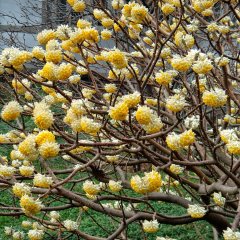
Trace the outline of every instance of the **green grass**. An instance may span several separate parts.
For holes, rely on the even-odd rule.
[[[129,225],[127,231],[129,239],[140,240],[144,239],[155,240],[157,236],[166,236],[178,239],[178,240],[195,239],[208,239],[212,239],[212,231],[210,226],[204,221],[199,222],[181,226],[174,226],[163,224],[161,224],[158,232],[154,234],[145,234],[145,239],[141,229],[140,224],[136,223]],[[117,224],[109,217],[105,215],[92,210],[88,210],[87,212],[83,212],[81,216],[81,220],[80,229],[89,234],[96,236],[103,237],[108,237],[104,229],[110,230],[110,231],[117,228]],[[0,217],[0,239],[6,239],[4,236],[4,226],[12,226],[16,229],[22,230],[21,225],[22,220],[27,219],[22,216],[20,217]],[[157,212],[178,215],[185,213],[185,210],[171,204],[161,203],[154,203]],[[73,209],[65,210],[61,212],[61,219],[70,219],[75,220],[79,213],[78,207]],[[12,201],[8,194],[1,192],[0,197],[2,203],[10,204]],[[46,240],[50,240],[51,238],[46,236],[44,239]],[[94,224],[94,221],[101,225]],[[74,239],[73,237],[69,239]]]
[[[154,234],[145,234],[145,239],[140,226],[141,225],[136,223],[129,225],[127,231],[129,239],[136,240],[140,240],[144,239],[155,240],[157,236],[170,237],[175,238],[179,240],[194,239],[205,240],[209,239],[213,239],[211,227],[206,222],[202,221],[200,222],[194,223],[182,226],[174,226],[163,224],[161,224],[158,232]],[[92,210],[87,210],[89,211],[83,213],[81,217],[80,230],[84,230],[83,231],[94,236],[107,237],[107,235],[104,229],[110,230],[110,231],[117,228],[117,224],[109,217],[107,216]],[[12,226],[16,229],[22,230],[21,225],[22,220],[27,219],[24,217],[0,217],[0,239],[6,239],[4,236],[4,226]],[[178,212],[180,208],[168,204],[162,203],[156,208],[158,212],[166,212],[169,214],[173,213],[177,215],[182,213],[182,211]],[[75,208],[73,209],[65,210],[61,212],[61,219],[70,219],[75,220],[79,213],[79,209]],[[4,193],[0,195],[2,201],[9,203],[9,197]],[[50,240],[50,237],[45,236],[44,240]],[[94,224],[94,221],[101,225]]]
[[[143,240],[141,239],[155,240],[156,236],[171,237],[180,240],[196,239],[203,240],[213,239],[211,226],[206,221],[201,221],[183,226],[176,226],[161,224],[158,232],[154,234],[145,234],[143,233],[139,222],[130,224],[126,230],[129,239],[134,240]],[[117,218],[115,220],[108,216],[92,210],[81,213],[81,218],[80,229],[86,233],[94,236],[107,237],[106,230],[110,232],[110,234],[118,227]],[[27,218],[23,216],[19,217],[10,217],[0,216],[0,240],[8,239],[4,233],[4,226],[13,226],[14,228],[22,231],[21,222]],[[169,215],[178,215],[185,214],[186,210],[178,206],[161,202],[151,203],[156,212]],[[12,197],[11,193],[6,190],[1,189],[0,194],[0,203],[3,204],[10,205],[14,203],[18,206],[18,199]],[[62,220],[69,219],[75,220],[79,214],[79,208],[72,208],[60,212]],[[63,169],[67,167],[66,162],[65,164],[58,159],[54,159],[49,162],[50,166],[54,166],[60,169]],[[8,156],[11,150],[11,147],[7,148],[0,145],[0,156]],[[0,122],[0,133],[6,133],[10,128]],[[56,239],[56,235],[54,238],[45,235],[45,240]],[[84,172],[75,177],[82,177],[86,176]],[[59,202],[55,202],[50,206],[62,204]],[[70,236],[69,239],[74,240],[78,238]],[[79,184],[76,189],[81,190],[81,185]],[[33,124],[29,118],[28,125]],[[139,206],[140,208],[144,208],[144,206]]]

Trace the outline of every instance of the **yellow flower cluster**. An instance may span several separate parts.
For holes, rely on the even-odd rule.
[[[153,114],[151,120],[151,122],[150,123],[146,125],[142,125],[142,128],[147,132],[145,133],[152,134],[159,132],[162,129],[163,125],[163,124],[160,117],[159,117],[155,114]]]
[[[61,50],[47,50],[45,54],[45,58],[47,62],[52,62],[56,64],[60,63],[62,61],[63,57]]]
[[[40,103],[35,103],[35,106],[33,110],[33,115],[34,123],[39,127],[37,128],[43,129],[47,129],[51,127],[54,121],[53,113],[51,111],[49,105],[48,105],[44,102],[38,102]]]
[[[117,90],[117,86],[114,84],[106,84],[104,87],[105,91],[108,93],[115,93]]]
[[[34,166],[21,166],[20,168],[19,166],[19,171],[21,175],[25,177],[29,177],[33,175],[34,171]]]
[[[127,104],[128,108],[132,108],[138,105],[140,101],[140,97],[141,97],[139,92],[135,91],[137,92],[131,93],[133,94],[124,95],[121,100],[125,103]]]
[[[20,81],[16,79],[13,79],[12,81],[12,85],[15,90],[18,94],[25,94],[27,90],[27,88],[30,88],[31,84],[27,79],[23,79]]]
[[[55,31],[51,29],[47,30],[44,30],[37,35],[37,39],[39,43],[39,44],[43,45],[47,44],[47,42],[53,39],[55,39],[56,35]]]
[[[119,192],[122,188],[121,181],[118,181],[110,180],[108,184],[109,189],[113,192]]]
[[[194,133],[191,128],[190,130],[184,132],[180,134],[172,133],[167,136],[166,141],[167,145],[171,150],[176,151],[180,150],[182,148],[190,145],[194,143],[195,141],[195,133]]]
[[[44,236],[44,232],[43,230],[33,229],[28,231],[28,236],[29,240],[42,240]]]
[[[184,168],[180,166],[175,164],[171,164],[169,168],[171,172],[177,175],[181,174],[183,172]]]
[[[204,16],[208,16],[208,13],[207,15],[205,14],[209,11],[211,11],[212,6],[218,1],[212,0],[194,0],[192,4],[193,9],[198,13],[200,13]]]
[[[166,108],[171,111],[174,112],[178,112],[182,110],[185,106],[187,106],[186,100],[185,99],[183,95],[179,94],[175,94],[175,95],[169,97],[166,101]]]
[[[171,64],[174,69],[181,72],[185,72],[189,70],[192,64],[191,60],[189,58],[185,57],[176,56],[171,59]]]
[[[184,33],[185,32],[178,31],[175,35],[174,40],[176,45],[181,48],[186,49],[188,49],[194,46],[195,42],[194,37],[192,35]]]
[[[22,227],[26,228],[30,228],[32,226],[32,222],[28,221],[22,221],[22,225],[21,223]]]
[[[188,209],[187,210],[188,214],[193,218],[202,218],[206,213],[207,212],[204,207],[203,207],[199,205],[195,204],[193,205],[189,205]]]
[[[139,124],[141,124],[143,128],[147,133],[151,134],[160,131],[163,126],[163,124],[161,120],[157,115],[158,114],[154,113],[152,109],[151,109],[147,106],[139,106],[135,114],[136,120],[137,120]]]
[[[219,193],[214,192],[213,195],[213,200],[218,206],[223,207],[225,203],[226,199],[222,196],[221,192]]]
[[[132,17],[131,16],[131,11],[133,7],[134,7],[136,3],[134,2],[129,2],[129,3],[124,5],[122,11],[123,16],[126,18]]]
[[[87,117],[82,117],[80,123],[81,128],[83,132],[84,132],[91,135],[96,136],[99,131],[100,131],[101,126],[102,125],[98,123],[94,121],[94,120]]]
[[[36,136],[35,141],[38,146],[40,146],[45,143],[48,142],[55,142],[55,136],[52,132],[45,130],[40,132],[38,132],[40,133]]]
[[[61,46],[63,47],[63,43],[64,41],[69,39],[70,35],[70,34],[72,31],[71,27],[67,25],[61,24],[63,25],[59,25],[56,30],[56,35],[58,39],[63,41]]]
[[[171,83],[173,79],[173,75],[172,72],[168,71],[162,72],[164,71],[159,71],[161,72],[157,73],[155,79],[158,84],[166,86]]]
[[[75,0],[67,0],[67,2],[72,8],[73,4],[74,6]]]
[[[83,96],[88,99],[91,99],[92,98],[94,93],[96,93],[96,91],[92,89],[84,88],[83,87],[82,92]]]
[[[51,132],[47,131],[42,131],[36,136],[32,134],[29,135],[19,144],[18,149],[21,154],[28,160],[31,161],[35,160],[38,156],[38,151],[43,158],[48,158],[57,156],[59,152],[59,146],[55,141],[55,137]],[[23,172],[25,168],[28,168],[28,166],[23,166]],[[21,174],[25,176],[25,173]]]
[[[228,58],[224,57],[220,57],[215,59],[215,63],[220,67],[222,67],[228,65],[228,64],[230,60]]]
[[[33,197],[26,195],[25,195],[21,197],[20,202],[20,206],[21,206],[23,210],[26,215],[34,215],[38,213],[39,211],[40,213],[40,211],[43,206],[41,202],[37,200],[36,201]]]
[[[147,16],[148,14],[148,9],[142,5],[136,4],[131,8],[131,18],[134,22],[138,23],[142,23]]]
[[[191,128],[190,130],[186,131],[181,134],[180,135],[180,140],[179,138],[180,144],[180,145],[186,147],[184,146],[188,146],[195,142],[195,134],[192,130]]]
[[[43,48],[39,47],[34,47],[32,50],[33,57],[34,57],[39,60],[43,60],[45,56],[45,52]]]
[[[78,84],[80,82],[81,78],[81,76],[79,75],[73,75],[69,77],[69,82],[73,84]]]
[[[3,177],[12,177],[16,169],[13,167],[1,164],[0,165],[0,176]]]
[[[75,12],[79,12],[79,13],[84,11],[86,7],[86,5],[84,1],[82,0],[75,0],[73,6],[72,7]]]
[[[19,198],[20,198],[25,195],[30,195],[31,191],[30,187],[24,183],[15,183],[12,188],[13,194]]]
[[[77,27],[81,29],[88,28],[90,28],[92,25],[92,23],[88,21],[83,19],[79,19],[77,22]]]
[[[220,131],[220,136],[222,141],[227,144],[228,143],[231,141],[237,141],[238,139],[236,132],[234,129],[225,129]]]
[[[4,134],[0,134],[0,144],[3,143],[8,143],[10,139]]]
[[[148,9],[142,5],[139,4],[135,2],[131,2],[129,3],[124,5],[122,11],[122,13],[125,18],[129,18],[129,20],[133,21],[135,23],[141,23],[147,18],[148,14]]]
[[[20,153],[20,151],[13,149],[10,153],[10,159],[13,160],[24,160],[25,158],[25,156],[24,155]]]
[[[153,43],[152,39],[148,37],[144,37],[143,40],[146,44],[150,45],[154,44]]]
[[[23,64],[32,59],[32,57],[33,57],[31,52],[23,51],[19,50],[18,48],[12,47],[11,48],[7,48],[3,50],[0,56],[0,64],[3,66],[7,67],[14,66],[12,67],[18,70],[22,70],[23,66]],[[8,73],[8,69],[4,69],[7,71]]]
[[[112,32],[109,30],[105,29],[101,31],[101,36],[102,40],[108,41],[107,40],[111,39],[112,35]]]
[[[46,176],[39,173],[35,175],[34,176],[33,182],[34,186],[42,188],[51,188],[49,187],[53,184],[53,180],[52,177],[46,177]]]
[[[56,76],[57,80],[65,80],[69,78],[72,74],[73,68],[71,64],[67,63],[61,63],[58,67],[56,72]]]
[[[101,188],[99,184],[96,184],[91,181],[88,180],[84,182],[83,185],[83,190],[89,195],[97,195],[101,190]]]
[[[78,29],[73,32],[70,33],[70,40],[75,44],[82,43],[83,41],[87,41],[97,43],[99,40],[99,35],[98,31],[94,28],[86,28],[82,29]]]
[[[30,134],[19,144],[18,148],[19,152],[24,155],[27,159],[32,161],[36,159],[38,155],[37,151],[36,146],[35,140],[36,136],[32,134]]]
[[[114,10],[118,10],[122,9],[124,5],[124,1],[122,0],[112,0],[112,6]]]
[[[234,154],[239,155],[240,153],[240,140],[231,140],[233,141],[229,141],[226,146],[228,151],[230,154]]]
[[[126,120],[126,118],[128,114],[129,109],[134,107],[138,105],[140,101],[140,93],[138,92],[134,92],[134,93],[126,95],[123,96],[120,100],[115,106],[110,108],[109,113],[109,114],[112,119],[121,121]]]
[[[224,240],[236,240],[240,239],[240,232],[234,231],[228,227],[227,229],[223,231],[223,234]]]
[[[143,25],[139,24],[136,23],[130,22],[128,26],[128,30],[129,36],[130,38],[135,40],[139,38],[139,35],[142,30],[142,26]],[[150,41],[152,40],[150,39],[149,39]]]
[[[39,72],[40,76],[50,81],[65,80],[69,78],[72,74],[73,68],[72,64],[68,63],[61,63],[59,66],[51,62],[47,62]],[[57,55],[52,55],[55,56]]]
[[[147,98],[146,99],[144,103],[147,105],[152,106],[157,106],[158,102],[157,99]]]
[[[57,40],[53,39],[51,41],[50,39],[46,45],[46,51],[55,51],[60,50],[60,54],[61,52],[61,46],[59,42]]]
[[[56,81],[56,74],[55,76],[57,69],[57,65],[55,65],[55,64],[51,62],[47,62],[43,67],[42,69],[38,71],[38,72],[41,77],[46,79],[50,81]]]
[[[224,90],[219,88],[215,88],[214,90],[206,91],[203,93],[202,98],[203,102],[208,106],[213,107],[220,107],[226,104],[228,96],[226,95]]]
[[[162,11],[165,15],[168,15],[174,12],[175,10],[175,6],[173,4],[167,3],[165,3],[161,6],[160,6]],[[160,5],[160,1],[159,4]]]
[[[179,135],[175,133],[172,133],[168,135],[166,139],[167,146],[171,149],[171,150],[176,151],[180,150],[182,148],[180,144],[180,137]]]
[[[15,120],[19,117],[23,110],[23,109],[20,104],[16,101],[10,101],[9,103],[4,106],[1,112],[1,118],[5,121],[11,121]]]
[[[200,93],[202,93],[206,90],[207,86],[207,82],[206,78],[200,78],[199,81],[199,89]]]
[[[71,106],[67,111],[67,113],[64,119],[64,122],[70,125],[72,129],[76,132],[80,132],[82,131],[81,126],[81,118],[86,112],[85,105],[83,101],[81,100],[74,100],[73,102],[72,100]]]
[[[153,220],[149,221],[148,220],[144,220],[142,224],[144,232],[149,233],[154,233],[158,231],[159,229],[159,224],[157,220]]]
[[[79,100],[74,100],[71,104],[71,106],[68,110],[66,115],[64,119],[64,122],[70,125],[72,129],[76,132],[84,132],[91,135],[96,136],[96,134],[100,131],[101,125],[99,122],[82,115],[86,114],[86,109],[88,105],[88,101]],[[89,92],[90,95],[94,94],[92,93],[94,92]],[[86,97],[86,92],[85,95]]]
[[[139,106],[136,112],[135,117],[136,115],[136,120],[137,120],[139,124],[143,124],[146,125],[150,123],[152,118],[153,111],[147,106]]]
[[[106,60],[112,64],[114,68],[119,69],[125,68],[128,64],[128,61],[124,53],[118,49],[114,49],[116,50],[109,51],[107,54],[106,58],[107,58]]]
[[[212,62],[208,59],[203,59],[205,60],[201,60],[195,61],[193,65],[192,66],[193,71],[197,73],[198,74],[205,74],[212,70],[213,66],[211,63]]]
[[[94,14],[95,19],[100,20],[107,17],[106,13],[99,9],[95,8],[93,11],[93,16]]]
[[[106,17],[107,18],[102,18],[101,21],[101,25],[102,23],[103,27],[108,29],[112,28],[114,24],[114,20],[110,18]]]
[[[41,145],[40,145],[39,149],[38,149],[41,156],[45,159],[55,157],[57,156],[60,150],[60,147],[58,143],[54,142],[46,142]]]
[[[145,171],[144,176],[145,177],[141,177],[137,175],[132,177],[130,183],[133,190],[138,193],[145,194],[151,192],[156,191],[162,186],[162,182],[161,175],[157,172],[154,169],[153,171],[146,173]]]

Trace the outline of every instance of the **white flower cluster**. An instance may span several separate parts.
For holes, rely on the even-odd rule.
[[[5,177],[11,177],[14,173],[16,169],[15,168],[10,166],[4,165],[1,164],[0,167],[0,176]]]
[[[207,212],[205,208],[199,205],[195,204],[193,205],[189,205],[188,209],[187,210],[188,214],[193,218],[202,218],[206,213]]]
[[[28,235],[29,239],[32,240],[39,240],[43,239],[44,233],[44,231],[42,230],[32,229],[34,230],[29,230]]]
[[[69,231],[73,231],[77,229],[78,228],[78,224],[74,221],[67,219],[69,220],[65,220],[63,223],[64,227]]]
[[[227,143],[231,141],[238,141],[239,139],[236,133],[236,130],[234,129],[223,129],[225,130],[220,130],[220,136],[223,142]]]
[[[114,209],[122,209],[122,207],[124,211],[133,211],[133,208],[137,207],[138,204],[131,204],[125,205],[127,204],[121,204],[121,202],[119,201],[115,201],[112,203],[105,203],[101,205],[104,207]]]
[[[157,220],[153,220],[149,221],[148,220],[144,220],[142,224],[143,226],[143,230],[148,233],[153,233],[157,231],[158,231],[159,227],[159,224]]]
[[[216,191],[213,195],[213,199],[216,204],[221,207],[223,207],[225,203],[226,199],[222,196],[221,191],[220,193],[216,193]]]
[[[70,27],[67,25],[61,25],[59,26],[58,27],[56,33],[57,37],[61,40],[67,40],[69,38],[72,31],[71,27]]]
[[[23,63],[25,59],[25,57],[24,52],[19,50],[18,48],[12,47],[11,48],[7,48],[3,50],[0,56],[0,64],[2,64],[4,66],[9,66],[13,65],[17,66]]]
[[[223,234],[224,240],[240,240],[240,232],[236,232],[232,230],[232,229],[228,227],[227,229],[223,231]]]
[[[198,128],[198,127],[200,123],[200,119],[199,115],[194,115],[190,117],[187,117],[184,122],[185,127],[188,129],[194,129]]]

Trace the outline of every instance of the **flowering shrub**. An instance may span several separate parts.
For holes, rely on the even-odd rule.
[[[75,13],[89,11],[91,18],[78,20],[74,26],[61,25],[54,29],[45,29],[37,35],[39,45],[28,51],[12,47],[3,50],[0,56],[0,72],[7,94],[1,101],[1,124],[9,130],[0,134],[0,146],[11,150],[8,156],[0,155],[0,183],[15,200],[15,205],[5,209],[4,215],[25,215],[29,220],[22,223],[23,228],[28,228],[25,234],[31,240],[42,240],[45,235],[58,236],[77,236],[83,239],[104,239],[97,236],[91,236],[81,228],[81,213],[90,209],[112,217],[118,223],[115,229],[109,229],[108,239],[124,239],[125,230],[133,222],[139,223],[144,232],[151,235],[159,230],[162,224],[189,224],[203,219],[213,226],[224,239],[239,239],[239,224],[240,150],[239,117],[240,99],[238,90],[239,84],[240,60],[238,51],[240,40],[239,30],[240,20],[238,1],[198,0],[165,0],[153,1],[153,13],[145,5],[133,1],[113,0],[111,8],[107,9],[97,0],[94,5],[82,0],[67,0]],[[156,212],[153,207],[159,200],[185,208],[185,215],[178,216]],[[69,208],[79,208],[79,214],[73,219],[61,218],[61,211]],[[15,239],[23,239],[25,232],[6,227],[5,234]],[[159,233],[157,239],[167,239]]]

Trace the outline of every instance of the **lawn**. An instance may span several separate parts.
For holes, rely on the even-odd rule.
[[[173,226],[169,225],[161,224],[159,231],[155,234],[146,234],[145,239],[154,240],[156,239],[156,236],[171,237],[179,240],[194,239],[202,240],[213,239],[212,234],[212,230],[210,226],[205,221],[201,221],[201,222],[189,224],[184,226]],[[90,210],[82,214],[81,219],[80,229],[91,235],[102,237],[107,237],[105,229],[108,231],[117,227],[111,219],[111,218],[97,212]],[[12,226],[16,229],[22,230],[21,225],[22,220],[26,220],[26,217],[0,217],[0,239],[7,239],[4,235],[4,226]],[[145,238],[143,238],[142,231],[139,224],[131,224],[127,230],[129,239],[136,240],[141,240]],[[158,212],[177,215],[184,212],[179,210],[179,208],[165,203],[159,203],[156,208]],[[76,216],[79,214],[79,210],[75,208],[76,209],[65,210],[61,212],[61,219],[71,219],[76,220]],[[4,202],[9,203],[9,197],[3,191],[0,196],[3,203]],[[53,238],[45,236],[44,240],[49,240]],[[93,223],[97,221],[98,225]]]
[[[137,240],[147,239],[151,240],[155,240],[156,236],[171,237],[180,240],[195,239],[204,240],[213,239],[211,226],[204,221],[199,222],[190,224],[182,226],[173,226],[169,225],[161,224],[160,228],[158,232],[154,234],[145,234],[144,237],[140,224],[136,223],[129,225],[126,231],[127,231],[128,239]],[[82,212],[81,217],[80,229],[89,234],[96,236],[103,237],[107,236],[106,232],[110,232],[118,226],[111,218],[107,216],[92,210],[85,211],[87,212]],[[23,230],[21,226],[21,222],[27,218],[23,217],[10,217],[0,216],[0,239],[7,239],[4,233],[4,226],[12,226],[16,229]],[[186,210],[172,204],[168,204],[161,202],[155,203],[153,205],[157,212],[170,215],[178,215],[185,214]],[[11,205],[14,202],[18,202],[17,198],[13,198],[9,190],[2,190],[0,193],[1,204]],[[79,208],[74,208],[61,211],[61,220],[70,219],[75,220],[79,214]],[[0,156],[8,156],[10,152],[11,148],[0,146]],[[8,131],[9,128],[2,124],[0,127],[0,133],[4,133]],[[59,161],[55,161],[56,166],[60,169],[64,169],[64,164]],[[52,237],[46,234],[44,240],[56,239],[56,237]],[[70,235],[68,239],[77,239]],[[81,191],[81,185],[78,185],[79,191]],[[58,205],[59,203],[55,201],[54,205]],[[28,124],[32,125],[31,124],[31,119]],[[54,165],[54,162],[50,163]],[[80,177],[79,175],[76,177]]]

